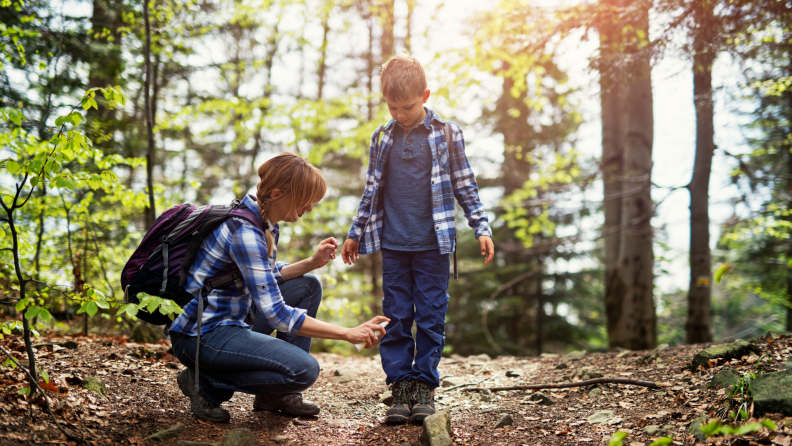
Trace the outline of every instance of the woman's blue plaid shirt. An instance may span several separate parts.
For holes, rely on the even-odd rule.
[[[454,202],[455,198],[461,206],[470,227],[474,229],[476,238],[482,235],[492,235],[487,216],[479,199],[477,185],[473,171],[465,154],[465,144],[462,132],[457,125],[451,123],[453,144],[449,151],[444,129],[445,121],[429,109],[423,125],[428,125],[431,129],[428,139],[432,155],[431,180],[431,193],[433,209],[433,219],[440,252],[445,255],[455,250],[455,229]],[[398,187],[398,179],[383,179],[384,166],[393,143],[393,131],[397,123],[392,119],[389,123],[377,129],[371,140],[366,186],[359,207],[347,237],[359,242],[358,254],[372,254],[381,248],[382,227],[384,212],[380,191],[386,187]],[[382,140],[378,145],[379,133],[383,133]]]
[[[277,248],[273,249],[272,255],[268,259],[265,233],[241,218],[231,218],[211,233],[203,243],[187,276],[186,291],[197,296],[207,279],[214,276],[231,262],[235,263],[241,271],[245,284],[245,293],[240,296],[235,287],[213,290],[204,298],[204,309],[202,321],[201,334],[205,334],[219,325],[249,326],[244,322],[253,303],[258,309],[258,317],[264,317],[272,327],[279,331],[294,334],[300,329],[305,319],[306,310],[289,307],[284,302],[278,285],[284,282],[279,271],[288,264],[276,262]],[[197,298],[184,307],[184,312],[173,321],[169,330],[192,336],[197,336]],[[258,205],[250,195],[241,200],[255,215],[259,215]],[[272,230],[276,246],[279,236],[279,227],[277,223]]]

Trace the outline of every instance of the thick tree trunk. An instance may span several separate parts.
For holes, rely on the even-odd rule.
[[[406,35],[404,43],[404,47],[406,51],[411,52],[412,28],[412,20],[414,11],[417,4],[417,0],[406,0],[407,7],[406,24]]]
[[[326,67],[327,69],[326,59],[328,44],[328,35],[330,30],[329,21],[330,11],[328,9],[324,11],[322,18],[323,38],[320,50],[320,58],[317,71],[318,79],[317,101],[322,101],[323,97],[323,92],[325,81]]]
[[[787,157],[787,177],[786,192],[788,196],[787,205],[787,210],[792,212],[792,144],[786,143],[782,146]],[[787,331],[792,331],[792,268],[788,267],[787,274],[787,312],[786,327]],[[786,132],[792,132],[792,92],[788,89],[783,92],[787,105],[788,114],[787,119],[790,124]],[[792,44],[787,49],[790,63],[787,68],[787,76],[792,76]],[[787,243],[787,259],[792,259],[792,238]],[[786,41],[790,41],[789,36]]]
[[[147,154],[146,158],[147,162],[146,170],[147,174],[147,183],[149,202],[145,216],[145,224],[146,228],[150,228],[153,224],[156,218],[156,213],[153,186],[154,146],[152,106],[150,97],[152,69],[151,62],[151,32],[149,18],[149,0],[143,0],[143,12],[145,28],[145,42],[144,59],[145,63],[144,102],[147,133]]]
[[[380,42],[381,55],[380,53],[381,63],[386,62],[394,53],[394,35],[395,15],[394,11],[395,5],[395,0],[379,0],[378,5],[378,15],[380,20],[382,31]]]
[[[621,29],[617,12],[606,14],[600,29],[600,78],[602,119],[602,157],[600,168],[602,173],[604,200],[603,204],[604,220],[603,230],[604,248],[604,279],[606,316],[609,339],[613,338],[621,312],[625,289],[617,279],[618,263],[621,239],[623,176],[624,136],[627,126],[624,99],[623,79],[625,75],[621,71],[619,60],[622,54],[618,45]],[[603,1],[603,5],[614,7],[623,6],[621,0]]]
[[[713,21],[714,9],[714,2],[710,0],[701,0],[693,14],[695,22],[694,37],[693,76],[694,82],[694,99],[697,123],[696,132],[696,150],[693,174],[689,187],[691,197],[690,244],[690,279],[686,328],[686,343],[712,342],[711,287],[712,281],[708,206],[709,208],[708,192],[714,147],[714,139],[712,81],[712,66],[715,58]]]

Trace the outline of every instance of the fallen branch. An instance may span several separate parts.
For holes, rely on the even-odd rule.
[[[44,390],[39,387],[28,370],[24,367],[8,352],[4,348],[0,346],[0,350],[18,367],[30,378],[30,381],[42,395],[47,410],[59,430],[70,440],[87,443],[83,438],[70,434],[61,426],[51,408],[49,402],[49,398],[44,391]]]
[[[487,377],[477,382],[472,383],[462,384],[450,387],[446,389],[443,389],[443,392],[447,392],[459,388],[478,385],[487,380],[491,377]],[[470,389],[465,389],[468,390]]]
[[[620,378],[599,378],[589,380],[576,382],[556,384],[544,384],[502,387],[482,388],[477,387],[465,389],[462,391],[480,391],[485,390],[496,391],[545,389],[562,388],[582,387],[597,384],[603,384],[608,383],[617,384],[634,385],[656,389],[661,387],[654,382]]]

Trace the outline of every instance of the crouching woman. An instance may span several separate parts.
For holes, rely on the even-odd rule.
[[[275,411],[294,416],[311,416],[319,413],[319,407],[303,398],[301,393],[315,382],[319,373],[319,364],[309,353],[312,337],[374,345],[385,332],[377,323],[388,319],[379,316],[355,328],[344,328],[315,319],[322,295],[320,281],[307,273],[326,264],[328,258],[334,258],[337,247],[335,239],[324,240],[310,258],[290,265],[276,262],[279,221],[295,222],[323,198],[327,185],[319,170],[298,155],[283,153],[260,165],[256,196],[246,196],[240,203],[262,219],[260,228],[243,218],[230,218],[205,239],[187,275],[186,290],[196,296],[170,325],[168,331],[175,355],[186,368],[176,378],[180,389],[190,400],[192,413],[201,420],[220,423],[230,421],[230,413],[220,406],[238,391],[255,395],[253,410]],[[205,281],[230,267],[231,261],[238,267],[244,280],[244,293],[234,288],[205,290]],[[268,336],[277,329],[277,337]]]

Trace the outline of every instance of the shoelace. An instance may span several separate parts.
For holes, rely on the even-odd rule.
[[[422,384],[417,384],[414,391],[413,398],[417,404],[421,404],[425,405],[429,403],[430,401],[431,390],[427,387]]]

